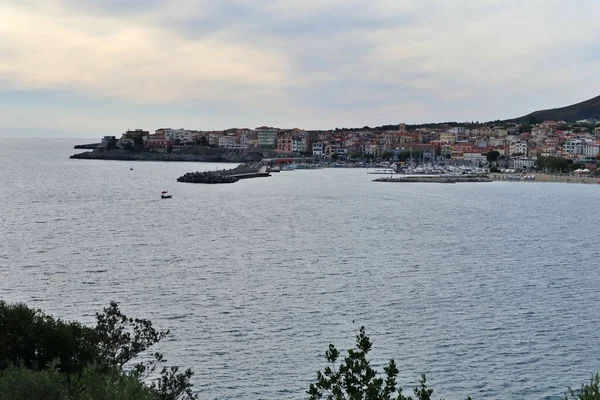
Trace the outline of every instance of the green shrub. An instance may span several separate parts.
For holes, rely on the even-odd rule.
[[[78,400],[107,399],[149,399],[166,400],[195,399],[190,381],[193,373],[190,369],[180,372],[177,367],[166,368],[166,361],[161,353],[154,353],[152,361],[135,363],[135,359],[165,337],[170,332],[156,330],[150,320],[129,318],[122,313],[115,302],[96,315],[97,325],[93,328],[83,326],[76,322],[64,322],[21,304],[10,304],[0,301],[0,374],[10,398],[37,399],[74,399]],[[148,386],[143,383],[156,374],[160,376]],[[125,364],[132,365],[128,370],[124,369]],[[16,383],[32,381],[30,385]],[[42,395],[46,389],[49,395]]]
[[[52,368],[41,371],[36,371],[28,369],[22,366],[18,367],[13,366],[6,369],[0,373],[0,400],[63,400],[68,399],[68,387],[60,373],[56,369]]]

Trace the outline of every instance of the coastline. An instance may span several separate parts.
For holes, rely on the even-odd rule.
[[[71,159],[97,160],[132,161],[151,161],[174,162],[209,162],[232,163],[242,163],[260,161],[263,157],[263,153],[256,153],[229,151],[222,151],[211,149],[204,151],[204,154],[153,152],[145,152],[122,150],[116,150],[94,149],[94,150],[75,154],[69,157]]]

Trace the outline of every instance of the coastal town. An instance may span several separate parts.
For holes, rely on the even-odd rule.
[[[374,128],[322,130],[285,129],[263,126],[254,129],[236,128],[219,131],[161,128],[152,133],[142,129],[128,130],[119,137],[113,136],[104,136],[96,151],[119,150],[142,153],[185,154],[196,148],[210,148],[240,154],[255,154],[258,158],[271,157],[310,157],[318,160],[343,163],[355,163],[361,161],[391,161],[410,162],[414,164],[443,163],[493,168],[492,173],[504,169],[527,171],[535,168],[558,172],[583,171],[595,174],[600,156],[600,124],[593,120],[581,120],[574,123],[547,120],[536,124],[514,123],[499,124],[459,123],[412,126],[401,124]]]

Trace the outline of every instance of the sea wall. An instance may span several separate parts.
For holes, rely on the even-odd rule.
[[[466,176],[414,176],[392,177],[387,177],[375,179],[374,182],[381,182],[404,183],[453,183],[476,182],[491,182],[491,179],[487,176]]]
[[[494,181],[533,182],[556,182],[565,183],[596,184],[600,182],[600,178],[598,177],[573,175],[569,174],[553,174],[535,173],[517,174],[503,173],[505,174],[491,173],[490,178]]]

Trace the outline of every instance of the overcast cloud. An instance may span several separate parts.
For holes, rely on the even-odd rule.
[[[536,109],[566,105],[599,95],[600,39],[600,2],[596,0],[269,0],[53,0],[0,0],[0,135],[11,136],[64,132],[64,136],[114,134],[136,127],[155,129],[162,126],[208,129],[269,125],[310,129],[436,121],[492,120],[520,116]]]

